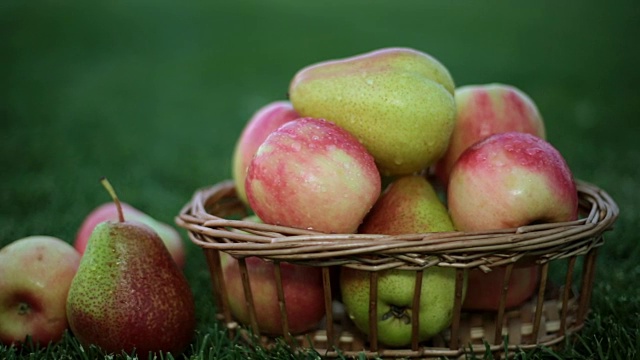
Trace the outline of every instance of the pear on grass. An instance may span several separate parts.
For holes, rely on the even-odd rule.
[[[182,352],[192,339],[195,328],[195,308],[193,294],[186,279],[174,261],[157,233],[147,226],[140,223],[125,221],[119,201],[113,189],[106,179],[102,179],[103,184],[112,196],[119,209],[119,221],[106,221],[97,225],[92,233],[76,274],[71,284],[67,300],[67,313],[70,329],[83,346],[95,345],[110,353],[133,352],[145,356],[150,352],[170,352],[174,354]]]
[[[362,224],[359,232],[393,235],[398,234],[453,231],[454,227],[446,209],[429,182],[423,177],[416,175],[398,177],[389,185]],[[391,269],[378,272],[378,281],[377,318],[378,339],[381,343],[391,346],[404,346],[410,344],[412,332],[412,306],[416,277],[416,271]],[[452,268],[434,266],[424,269],[421,290],[419,310],[419,340],[423,341],[441,332],[451,324],[455,298],[456,271]],[[347,313],[361,331],[369,334],[369,303],[370,285],[368,272],[344,267],[341,272],[340,283],[343,300]],[[467,283],[465,278],[463,293]]]

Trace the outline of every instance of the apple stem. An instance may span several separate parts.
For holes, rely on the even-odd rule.
[[[410,324],[411,322],[411,318],[407,311],[407,308],[401,306],[391,305],[390,310],[382,316],[382,320],[386,320],[393,317],[394,318],[402,320],[405,324]]]
[[[124,216],[121,204],[114,189],[106,177],[103,177],[99,180],[109,193],[113,200],[116,205],[120,222],[125,222]]]
[[[30,311],[30,308],[29,304],[24,302],[20,302],[18,306],[18,315],[28,315]]]

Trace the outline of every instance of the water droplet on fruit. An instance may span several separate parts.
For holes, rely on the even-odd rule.
[[[292,142],[291,148],[295,151],[299,151],[301,150],[301,146],[300,143],[296,142],[294,142],[293,144]]]
[[[368,85],[373,85],[374,83],[375,82],[371,79],[367,79],[366,82]]]
[[[539,149],[535,148],[527,148],[526,151],[527,154],[532,156],[536,155],[539,151]]]
[[[402,159],[396,158],[394,160],[394,164],[397,165],[402,165],[403,162]]]

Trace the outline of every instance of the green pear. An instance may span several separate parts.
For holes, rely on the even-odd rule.
[[[453,231],[454,227],[446,209],[431,185],[425,178],[415,175],[398,177],[386,189],[363,223],[360,229],[360,233],[375,233],[391,235],[407,233],[416,233]],[[378,297],[377,302],[378,338],[380,342],[389,346],[405,346],[411,342],[412,306],[416,277],[416,271],[391,269],[380,271],[378,275]],[[456,269],[433,266],[425,269],[423,273],[419,310],[419,340],[423,341],[441,332],[451,324],[453,314],[455,295]],[[368,272],[344,267],[341,272],[340,283],[344,305],[349,316],[363,333],[369,333],[369,303],[370,285]]]
[[[92,233],[76,274],[71,284],[67,299],[67,315],[70,329],[83,346],[95,345],[110,353],[133,352],[146,356],[148,352],[161,352],[181,353],[191,341],[195,330],[195,310],[193,295],[186,279],[156,232],[142,223],[125,221],[120,204],[110,185],[104,180],[104,184],[112,195],[119,211],[119,221],[106,221],[97,225]]]
[[[426,168],[441,158],[447,149],[455,123],[454,81],[445,66],[428,54],[408,48],[386,48],[345,59],[326,61],[303,68],[292,79],[289,89],[289,98],[295,110],[303,116],[324,118],[337,124],[357,137],[373,156],[383,175],[402,175],[411,174]]]

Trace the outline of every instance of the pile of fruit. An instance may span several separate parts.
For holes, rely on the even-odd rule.
[[[456,87],[448,69],[430,55],[408,48],[388,48],[349,58],[318,63],[300,70],[291,81],[288,100],[269,103],[255,113],[238,139],[233,158],[233,177],[239,198],[253,211],[252,221],[330,233],[402,234],[451,231],[477,231],[516,227],[539,222],[561,222],[577,219],[578,197],[572,174],[559,152],[545,140],[545,126],[533,101],[516,87],[500,84]],[[104,182],[114,200],[91,213],[79,231],[74,247],[59,239],[42,236],[20,239],[0,250],[0,343],[19,344],[28,336],[42,344],[58,341],[68,327],[84,346],[96,345],[108,352],[182,351],[192,339],[195,325],[193,295],[180,269],[185,261],[182,240],[176,230],[119,201],[109,184]],[[411,340],[411,309],[416,273],[394,269],[378,273],[378,340],[390,346],[406,346]],[[282,263],[281,271],[290,333],[303,333],[317,326],[325,314],[323,282],[321,268]],[[436,266],[424,270],[420,312],[420,340],[428,339],[450,325],[454,302],[455,270]],[[257,257],[246,258],[259,328],[265,334],[280,335],[282,324],[272,263]],[[365,271],[343,268],[338,271],[341,300],[352,322],[365,333],[369,330],[369,278]],[[466,276],[464,309],[489,311],[497,309],[503,276],[500,267],[488,273],[473,269]],[[223,252],[223,275],[232,313],[241,323],[249,324],[238,260]],[[506,307],[517,307],[531,296],[537,287],[538,268],[533,264],[513,269]]]
[[[451,231],[478,231],[511,228],[537,223],[572,221],[578,218],[578,196],[572,173],[560,153],[546,141],[543,120],[533,100],[517,88],[502,84],[455,87],[448,69],[430,55],[408,48],[388,48],[349,58],[318,63],[301,69],[290,82],[289,99],[267,104],[253,115],[237,141],[233,161],[233,177],[239,198],[255,213],[248,220],[327,233],[355,233],[391,235]],[[378,341],[389,346],[406,346],[411,342],[411,311],[415,282],[415,271],[390,269],[378,273]],[[314,328],[325,314],[322,276],[318,268],[288,264],[282,268],[283,286],[291,333],[301,333]],[[455,269],[435,266],[424,270],[420,309],[420,340],[428,339],[451,325],[454,303]],[[254,256],[246,259],[260,332],[279,336],[282,330],[272,263]],[[369,332],[369,273],[344,267],[339,270],[339,292],[347,314],[363,333]],[[505,268],[496,267],[489,273],[474,269],[467,273],[463,310],[498,310]],[[539,270],[536,265],[514,267],[506,300],[507,308],[514,308],[530,298],[537,288]],[[224,278],[233,315],[246,325],[249,321],[237,261],[223,253]]]
[[[45,346],[60,340],[68,328],[83,346],[97,345],[107,353],[133,353],[164,352],[181,353],[193,339],[195,328],[195,306],[192,292],[181,269],[185,262],[184,242],[175,228],[157,220],[126,203],[121,203],[107,180],[103,179],[103,183],[115,201],[101,205],[88,214],[78,231],[73,246],[59,238],[37,235],[17,240],[0,249],[0,343],[18,346],[28,341]]]

